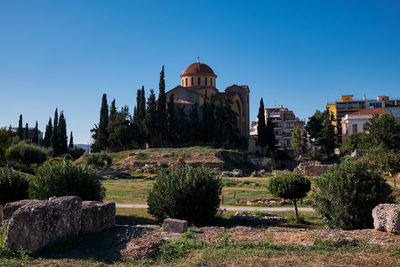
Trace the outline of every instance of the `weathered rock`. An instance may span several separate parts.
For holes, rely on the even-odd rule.
[[[163,221],[163,227],[165,231],[169,232],[182,233],[186,231],[188,227],[188,222],[185,220],[176,219],[170,218],[168,218]]]
[[[0,224],[2,222],[3,218],[3,207],[4,206],[0,205]]]
[[[380,204],[373,209],[372,214],[374,221],[374,228],[377,230],[384,231],[397,234],[400,234],[400,204]]]
[[[27,204],[29,205],[38,202],[42,202],[38,200],[19,200],[21,201],[11,202],[6,204],[3,210],[3,219],[5,220],[9,220],[16,211],[20,208]]]
[[[81,228],[82,201],[79,197],[73,196],[67,196],[44,201],[40,201],[36,200],[29,203],[25,202],[18,210],[13,213],[8,226],[6,236],[5,247],[15,250],[18,249],[24,249],[34,251],[39,249],[60,238],[64,238],[68,235],[74,235],[78,234]]]
[[[85,233],[88,232],[97,232],[109,229],[115,225],[115,218],[116,208],[115,203],[109,202],[106,203],[94,201],[82,201],[82,215],[81,232]]]

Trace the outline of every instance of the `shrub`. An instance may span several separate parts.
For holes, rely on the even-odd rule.
[[[273,159],[271,158],[264,158],[262,161],[261,165],[267,172],[271,172],[273,169]]]
[[[8,148],[6,153],[6,157],[8,161],[14,161],[23,164],[28,167],[36,163],[36,164],[40,164],[46,161],[47,157],[47,155],[39,146],[32,144],[28,144],[24,142],[20,142],[19,144],[13,145]]]
[[[0,128],[0,162],[5,160],[5,155],[6,151],[11,144],[12,140],[10,133],[4,128]]]
[[[91,167],[82,165],[78,166],[72,165],[71,161],[65,160],[53,163],[54,164],[46,163],[37,169],[37,173],[30,181],[29,195],[33,198],[44,199],[55,196],[59,197],[72,195],[74,196],[78,196],[84,200],[94,200],[101,201],[105,195],[105,191],[100,182],[98,176],[97,171]]]
[[[311,189],[311,183],[309,179],[297,173],[287,173],[279,173],[269,181],[268,189],[274,196],[283,198],[291,200],[294,204],[297,222],[301,222],[298,214],[297,205],[297,200],[304,198]]]
[[[82,156],[85,152],[85,150],[83,148],[75,146],[76,147],[68,148],[68,149],[67,153],[75,160]]]
[[[112,160],[110,156],[106,153],[102,152],[98,153],[92,153],[87,155],[85,159],[86,164],[89,165],[93,166],[97,168],[102,168],[106,166],[110,166],[112,162]]]
[[[0,205],[4,205],[7,203],[16,201],[28,198],[28,191],[29,183],[27,179],[26,175],[18,172],[10,168],[0,168]]]
[[[180,166],[171,171],[162,170],[154,185],[152,190],[149,194],[147,201],[149,207],[147,211],[161,221],[167,217],[189,220],[187,221],[192,224],[202,225],[213,219],[219,208],[220,198],[222,187],[221,179],[216,177],[214,173],[207,168],[203,167],[194,168],[189,166]]]
[[[316,212],[320,215],[329,227],[349,230],[354,229],[370,228],[373,225],[372,210],[376,205],[393,201],[390,195],[392,191],[390,187],[382,177],[375,169],[374,162],[370,162],[364,159],[360,159],[356,161],[352,160],[330,167],[327,172],[316,180],[316,189],[314,190],[315,206]]]
[[[308,157],[313,160],[322,160],[323,156],[323,154],[321,150],[321,147],[317,146],[313,146],[309,151],[308,153]]]

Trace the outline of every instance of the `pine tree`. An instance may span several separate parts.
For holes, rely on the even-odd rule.
[[[69,144],[69,148],[73,148],[74,147],[73,134],[71,130],[70,135]]]
[[[154,138],[156,134],[157,128],[157,119],[158,119],[157,115],[156,102],[155,97],[154,90],[150,90],[150,95],[148,99],[147,104],[146,114],[144,122],[144,129],[145,137],[146,141],[150,143],[152,146],[154,143]]]
[[[52,123],[51,117],[50,116],[48,124],[46,126],[45,136],[43,141],[43,145],[46,147],[50,147],[51,145],[51,140],[53,128]]]
[[[18,126],[18,129],[17,134],[21,140],[24,139],[23,123],[22,114],[20,114]]]
[[[202,141],[209,143],[213,141],[215,134],[216,123],[215,120],[215,104],[213,103],[213,99],[208,99],[207,94],[207,90],[204,95],[204,99],[203,104],[201,107],[202,114],[201,135]]]
[[[159,136],[161,143],[163,145],[163,141],[166,137],[167,133],[167,123],[166,104],[165,83],[165,81],[164,64],[160,73],[159,89],[159,93],[157,111],[158,123],[157,127]]]
[[[58,133],[59,141],[59,152],[60,154],[64,154],[67,153],[67,147],[68,143],[67,130],[66,122],[63,111],[61,111],[59,121]]]
[[[265,135],[266,135],[266,131],[265,112],[264,107],[263,98],[261,98],[260,103],[259,110],[257,118],[258,118],[257,130],[258,134],[258,142],[264,147],[267,145]]]
[[[58,109],[56,108],[54,116],[53,129],[51,137],[51,146],[53,150],[54,155],[56,156],[60,155],[59,136],[58,132],[60,131],[58,130],[59,124]]]
[[[24,138],[27,139],[29,138],[29,132],[28,123],[26,123],[25,128]]]
[[[176,128],[176,134],[177,132],[176,141],[181,144],[182,144],[186,143],[189,139],[188,135],[188,126],[189,124],[186,118],[186,115],[183,107],[178,107],[177,109]]]
[[[176,140],[176,124],[175,117],[174,98],[174,94],[171,94],[169,99],[167,111],[167,115],[168,133],[168,140],[170,143],[174,143]]]
[[[34,143],[38,145],[39,143],[39,132],[38,127],[38,123],[36,120],[36,124],[35,126],[33,135],[32,139],[32,143]]]
[[[275,136],[273,123],[271,117],[268,117],[266,126],[265,133],[266,146],[267,150],[273,153],[275,152]]]
[[[102,99],[102,103],[100,111],[100,119],[97,132],[97,140],[94,141],[98,143],[99,144],[97,144],[100,150],[106,150],[108,145],[107,142],[108,138],[108,134],[107,130],[109,117],[107,99],[107,95],[103,93]]]

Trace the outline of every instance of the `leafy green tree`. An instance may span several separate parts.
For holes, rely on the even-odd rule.
[[[292,172],[294,173],[280,173],[271,179],[268,186],[268,190],[275,196],[290,200],[294,203],[296,218],[299,223],[300,221],[297,206],[297,201],[305,197],[311,189],[311,183],[309,179],[305,177],[300,174]]]
[[[343,143],[340,148],[341,153],[346,154],[350,154],[356,150],[361,149],[368,149],[369,145],[368,146],[365,132],[357,132],[359,133],[355,133],[348,136]]]
[[[174,100],[174,96],[175,95],[171,94],[167,105],[167,115],[168,135],[168,140],[171,144],[172,143],[176,142],[177,137],[176,134],[176,122],[175,113]]]
[[[387,173],[391,176],[393,177],[394,186],[396,187],[397,186],[396,179],[396,173],[400,172],[400,153],[394,150],[390,150],[386,148],[382,145],[378,145],[373,147],[368,150],[368,154],[367,157],[369,161],[375,165],[383,172]]]
[[[186,115],[183,107],[178,107],[177,109],[176,128],[176,139],[177,143],[183,144],[188,142],[189,140],[189,133],[188,129],[189,127],[189,123],[186,117]]]
[[[71,130],[70,134],[69,143],[69,148],[73,148],[74,147],[73,134]]]
[[[36,122],[33,135],[32,140],[32,142],[38,145],[39,143],[39,134],[38,123],[36,120]]]
[[[400,148],[400,126],[395,120],[391,113],[387,113],[382,115],[374,114],[373,113],[373,117],[367,121],[366,125],[365,130],[367,141],[370,146],[382,145],[388,149],[393,149],[399,152]]]
[[[25,126],[24,139],[29,139],[29,130],[28,123],[26,123]]]
[[[0,162],[4,161],[5,159],[5,154],[12,141],[12,137],[9,132],[4,128],[0,128]]]
[[[53,129],[51,137],[51,144],[53,151],[54,155],[56,156],[60,155],[60,151],[59,140],[60,140],[59,135],[59,129],[58,131],[59,126],[59,122],[58,109],[56,108],[54,116]]]
[[[265,111],[264,107],[263,98],[261,98],[260,103],[259,110],[257,118],[258,120],[257,128],[258,138],[258,142],[263,146],[261,147],[266,147],[267,143],[266,136],[266,128]]]
[[[301,136],[301,132],[299,128],[297,127],[296,126],[292,132],[291,144],[291,148],[292,146],[293,150],[294,148],[299,155],[302,144],[301,140],[302,140]]]
[[[51,142],[53,129],[51,117],[50,116],[48,124],[46,125],[45,136],[43,142],[44,147],[49,147],[51,146]]]
[[[23,123],[23,121],[22,114],[20,114],[18,126],[18,129],[17,134],[21,140],[24,139]]]
[[[327,172],[316,179],[314,192],[313,196],[315,200],[314,208],[326,223],[329,227],[347,230],[369,228],[373,227],[372,209],[382,203],[391,203],[393,200],[391,196],[392,190],[390,186],[381,175],[377,172],[373,162],[364,159],[346,161],[334,166],[330,167]]]
[[[59,149],[59,154],[61,155],[66,153],[67,152],[68,144],[67,129],[66,122],[63,111],[61,111],[59,119],[58,135],[59,139],[59,145],[58,143]]]
[[[318,110],[316,110],[316,112],[312,115],[314,116],[309,117],[309,119],[306,125],[306,130],[309,135],[311,139],[315,140],[320,134],[323,128],[323,125],[326,114],[325,112],[322,112]]]
[[[266,146],[267,150],[273,153],[275,152],[275,136],[273,123],[271,118],[269,117],[268,117],[266,126],[265,131],[265,136]]]
[[[167,122],[166,104],[165,81],[164,64],[160,73],[159,89],[159,93],[157,109],[157,118],[158,116],[157,128],[159,136],[159,139],[162,145],[167,136],[167,131],[168,127]]]
[[[130,123],[131,120],[128,106],[121,107],[121,111],[116,114],[115,125],[113,131],[109,133],[109,147],[114,151],[127,150],[131,147],[132,143],[133,135]]]

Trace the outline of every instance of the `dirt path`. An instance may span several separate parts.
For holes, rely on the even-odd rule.
[[[220,206],[220,210],[237,211],[264,211],[271,212],[276,211],[274,212],[290,211],[294,211],[294,208],[278,207],[245,207],[237,206],[239,207],[229,206]],[[147,209],[149,205],[143,204],[116,204],[117,209],[118,208],[134,208]],[[305,211],[312,212],[315,210],[312,208],[298,208],[299,211]]]

